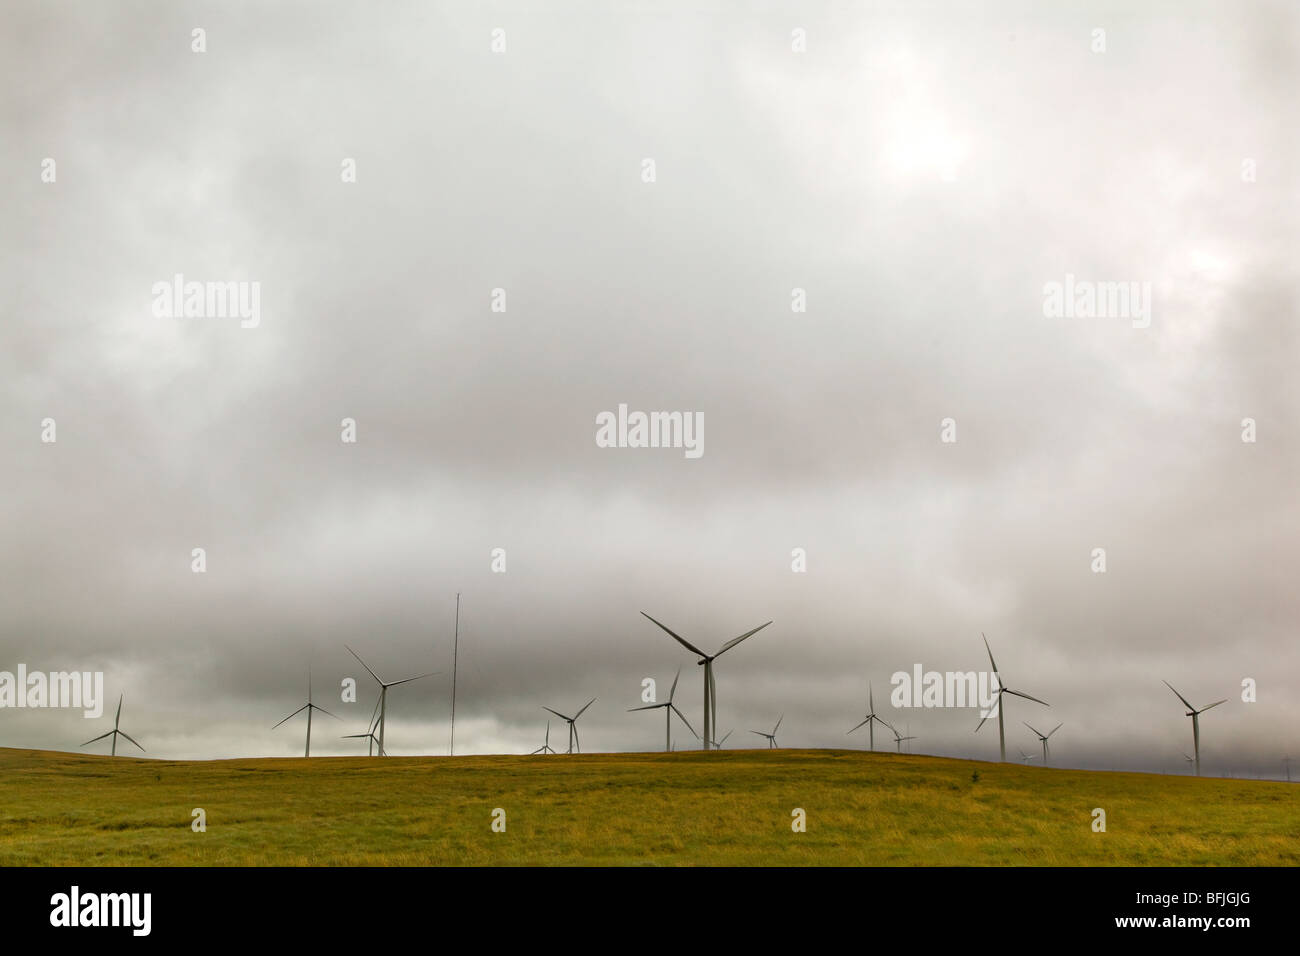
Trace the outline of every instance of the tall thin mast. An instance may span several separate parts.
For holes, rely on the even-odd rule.
[[[453,659],[453,685],[451,709],[451,732],[449,750],[449,755],[454,755],[454,733],[455,717],[457,670],[458,664],[458,629],[460,596],[458,592],[456,602],[455,633]]]

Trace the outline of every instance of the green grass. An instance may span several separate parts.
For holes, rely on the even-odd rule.
[[[221,761],[163,761],[0,749],[0,865],[1007,865],[1300,865],[1300,788],[1285,783],[1046,769],[919,756],[800,750],[527,757],[246,759]],[[191,809],[206,810],[207,833],[191,832]],[[792,809],[806,810],[807,832],[791,832]],[[507,832],[491,832],[492,810],[506,810]],[[1106,810],[1107,833],[1092,832],[1094,807]]]

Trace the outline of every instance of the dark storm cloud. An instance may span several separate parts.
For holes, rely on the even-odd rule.
[[[19,4],[5,9],[1,159],[6,176],[0,440],[7,451],[0,667],[105,669],[108,695],[128,694],[123,726],[164,757],[295,753],[302,728],[267,729],[300,704],[310,664],[319,702],[348,719],[316,725],[315,750],[342,753],[375,699],[345,641],[383,675],[442,674],[393,691],[389,747],[397,753],[445,749],[455,592],[463,592],[458,750],[513,751],[538,747],[547,714],[601,698],[582,720],[586,750],[661,747],[659,720],[635,713],[642,678],[683,676],[677,698],[699,730],[700,668],[637,612],[643,608],[709,650],[770,618],[776,623],[718,662],[720,731],[770,727],[783,711],[782,744],[837,747],[896,671],[981,669],[985,631],[1010,682],[1050,701],[1063,763],[1180,769],[1189,729],[1163,677],[1195,700],[1234,699],[1205,720],[1207,764],[1222,771],[1275,773],[1296,721],[1296,331],[1296,133],[1288,118],[1296,76],[1297,15],[1285,4],[1153,9],[1009,4],[975,14],[934,6],[848,13],[841,6],[620,12],[602,8],[278,5],[271,7]],[[595,416],[619,406],[704,412],[705,454],[595,447]],[[261,282],[262,323],[154,318],[150,288],[173,277]],[[1153,283],[1152,324],[1043,317],[1043,285],[1066,277]],[[925,751],[990,757],[997,744],[969,712],[898,713]],[[62,748],[94,735],[66,712],[4,712],[4,744]],[[1009,746],[1028,745],[1035,704],[1009,707]],[[337,702],[342,677],[359,678],[361,702]],[[1259,704],[1238,702],[1244,677],[1260,680]],[[339,441],[342,418],[358,421],[358,444]],[[808,53],[789,52],[793,28],[808,30]],[[794,547],[808,549],[808,573],[790,573]],[[208,573],[190,573],[193,547],[207,549]],[[339,182],[343,158],[357,159],[358,183]],[[189,51],[194,26],[207,29],[208,53]],[[39,442],[44,417],[58,421],[58,443]],[[58,160],[57,184],[39,181],[44,157]],[[1239,441],[1244,417],[1257,419],[1259,442]],[[1094,547],[1107,548],[1107,574],[1089,570]],[[1090,52],[1093,27],[1107,28],[1107,52]],[[507,53],[489,51],[492,28],[506,29]],[[958,442],[938,441],[945,417],[957,420]],[[790,311],[793,288],[807,290],[808,312]],[[508,573],[489,570],[496,547],[507,549]],[[496,287],[507,289],[508,312],[489,311]],[[640,181],[643,158],[656,159],[657,182]]]

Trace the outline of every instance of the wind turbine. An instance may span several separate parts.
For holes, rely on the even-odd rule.
[[[1205,711],[1227,701],[1223,699],[1206,705],[1199,709],[1194,708],[1183,696],[1166,681],[1164,681],[1170,689],[1188,708],[1187,716],[1192,718],[1194,738],[1194,763],[1196,776],[1200,776],[1199,737],[1199,715]]]
[[[674,712],[688,728],[695,737],[699,736],[679,709],[674,705],[673,700],[680,673],[679,669],[670,688],[670,694],[667,701],[630,709],[628,712],[643,711],[661,708],[665,709],[666,735],[666,751],[671,752],[672,748],[671,731],[671,716]]]
[[[893,729],[889,724],[882,719],[878,717],[874,709],[874,704],[873,691],[869,683],[869,712],[866,716],[863,721],[846,733],[850,734],[866,724],[869,728],[870,742],[870,749],[874,752],[874,724],[879,723],[883,726]]]
[[[550,721],[547,721],[544,746],[530,753],[533,755],[540,754],[556,754],[555,750],[549,746],[549,729]]]
[[[576,744],[578,753],[581,753],[580,747],[580,743],[576,729],[576,721],[581,715],[597,698],[593,698],[576,713],[573,717],[569,717],[558,712],[548,707],[542,708],[566,721],[569,725],[569,746],[566,753],[572,754]]]
[[[757,731],[751,731],[751,732],[768,739],[769,745],[769,749],[779,749],[776,743],[775,735],[783,719],[783,714],[782,714],[773,730],[770,734]]]
[[[1032,760],[1036,758],[1037,755],[1030,754],[1018,748],[1018,752],[1020,753],[1023,762],[1027,764]]]
[[[307,720],[305,758],[310,756],[310,746],[312,711],[317,710],[333,718],[338,719],[335,715],[313,703],[310,670],[309,671],[309,691],[307,703],[275,725],[272,730],[277,728],[303,711],[307,711]]]
[[[113,730],[86,742],[81,745],[83,747],[95,742],[106,737],[111,737],[112,741],[111,756],[115,756],[117,736],[120,736],[125,738],[135,745],[144,752],[144,748],[136,741],[124,732],[119,730],[120,717],[122,706],[123,697],[120,696]]]
[[[906,741],[911,741],[919,738],[912,736],[902,736],[898,734],[897,730],[891,727],[895,735],[897,752],[901,754],[901,744]]]
[[[368,756],[373,756],[374,750],[374,746],[379,742],[375,735],[375,730],[378,724],[378,701],[377,701],[368,726],[368,732],[364,734],[359,734],[343,735],[342,739],[364,738],[369,740],[368,749]],[[381,748],[380,755],[383,757],[384,753]]]
[[[712,744],[714,749],[718,750],[722,750],[722,745],[734,731],[729,730],[726,735],[724,735],[720,741],[713,741]]]
[[[1000,758],[1002,763],[1006,761],[1003,707],[1002,700],[1004,694],[1009,694],[1031,700],[1046,706],[1050,706],[1044,701],[1021,692],[1013,690],[1004,685],[987,641],[986,635],[982,634],[998,688],[994,706],[997,711],[1000,745]],[[986,712],[976,727],[976,733],[991,715]]]
[[[380,686],[381,691],[379,701],[379,736],[378,745],[381,756],[386,756],[386,750],[384,746],[386,724],[386,695],[389,688],[395,686],[434,675],[434,673],[428,673],[396,681],[385,682],[349,647],[345,644],[350,653],[360,662]]]
[[[1046,735],[1042,734],[1026,722],[1023,722],[1039,739],[1042,745],[1042,754],[1044,766],[1046,766],[1049,758],[1049,751],[1048,738],[1064,725],[1059,723],[1056,727]]]
[[[657,620],[642,611],[641,613],[686,648],[699,656],[698,665],[704,666],[704,719],[703,732],[704,749],[708,750],[712,742],[712,737],[716,732],[716,689],[713,672],[713,662],[725,652],[772,623],[771,621],[757,627],[726,643],[714,655],[708,655]]]
[[[373,756],[374,752],[374,747],[377,742],[373,729],[364,734],[343,735],[343,739],[356,738],[363,738],[368,739],[368,756]],[[383,755],[382,750],[380,755]]]
[[[1190,755],[1188,755],[1184,752],[1183,756],[1189,765],[1189,770],[1194,768],[1194,758]]]

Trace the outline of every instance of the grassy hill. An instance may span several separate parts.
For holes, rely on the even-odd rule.
[[[1300,787],[1284,783],[1048,769],[921,756],[797,750],[527,757],[246,759],[219,761],[163,761],[0,748],[0,865],[1002,865],[1300,865]],[[191,810],[206,810],[207,833],[191,832]],[[493,808],[506,810],[506,833],[491,832]],[[791,832],[793,809],[806,810],[807,832]],[[1092,832],[1092,810],[1106,810],[1107,833]]]

